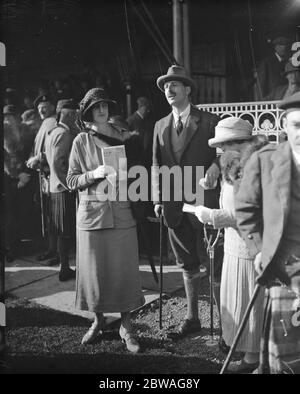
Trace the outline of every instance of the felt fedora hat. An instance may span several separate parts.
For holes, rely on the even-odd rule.
[[[164,75],[160,76],[157,80],[157,85],[160,90],[164,92],[164,84],[169,81],[180,81],[184,83],[185,85],[190,86],[192,90],[196,90],[196,83],[190,77],[187,73],[185,69],[181,66],[176,65],[172,65],[168,70],[166,75]]]
[[[116,109],[117,105],[116,101],[112,100],[108,97],[108,95],[104,89],[100,88],[92,88],[86,93],[84,97],[81,101],[79,106],[82,120],[85,120],[86,115],[91,108],[95,105],[101,102],[106,102],[109,106],[110,112],[114,109]]]
[[[218,122],[217,126],[215,128],[215,138],[209,139],[208,143],[210,147],[215,148],[219,146],[220,144],[225,143],[230,141],[247,140],[252,138],[252,133],[253,127],[249,121],[240,118],[234,117],[228,117]]]

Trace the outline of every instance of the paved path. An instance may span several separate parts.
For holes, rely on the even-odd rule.
[[[74,308],[75,294],[75,281],[59,282],[58,277],[59,266],[50,267],[46,266],[40,262],[37,262],[33,256],[26,256],[6,265],[5,274],[5,284],[6,294],[19,298],[24,298],[55,310],[69,313],[73,315],[78,315],[92,320],[93,314],[86,311],[81,311]],[[155,282],[149,265],[146,260],[141,259],[139,268],[141,277],[143,291],[147,304],[159,298],[159,285]],[[183,286],[181,271],[174,265],[168,265],[163,267],[163,294],[170,294],[179,289]],[[108,324],[119,318],[119,314],[116,313],[106,314]],[[71,267],[75,268],[75,256],[71,257]],[[159,267],[157,264],[156,269],[159,277]]]

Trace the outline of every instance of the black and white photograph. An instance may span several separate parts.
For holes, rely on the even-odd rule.
[[[2,116],[3,166],[1,190],[0,327],[0,373],[4,375],[27,374],[93,375],[98,390],[181,389],[202,390],[204,375],[300,374],[300,0],[2,0],[0,4],[0,68]]]

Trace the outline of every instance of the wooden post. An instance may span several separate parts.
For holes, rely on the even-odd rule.
[[[126,96],[126,102],[127,118],[131,115],[132,111],[131,104],[131,83],[128,81],[125,82]]]
[[[184,0],[183,3],[183,42],[184,66],[188,74],[191,75],[191,61],[190,46],[191,48],[190,41],[190,15],[189,11],[190,7],[189,0]]]
[[[173,53],[176,60],[179,65],[184,65],[183,41],[183,12],[182,1],[180,0],[173,0]]]

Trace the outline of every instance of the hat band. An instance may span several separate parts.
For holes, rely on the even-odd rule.
[[[218,127],[217,125],[215,129],[216,131],[215,137],[219,137],[219,132],[223,138],[230,138],[243,136],[247,136],[252,135],[252,130],[250,131],[242,129],[237,129],[239,128],[234,129],[234,131],[229,131],[233,129],[225,127]]]

